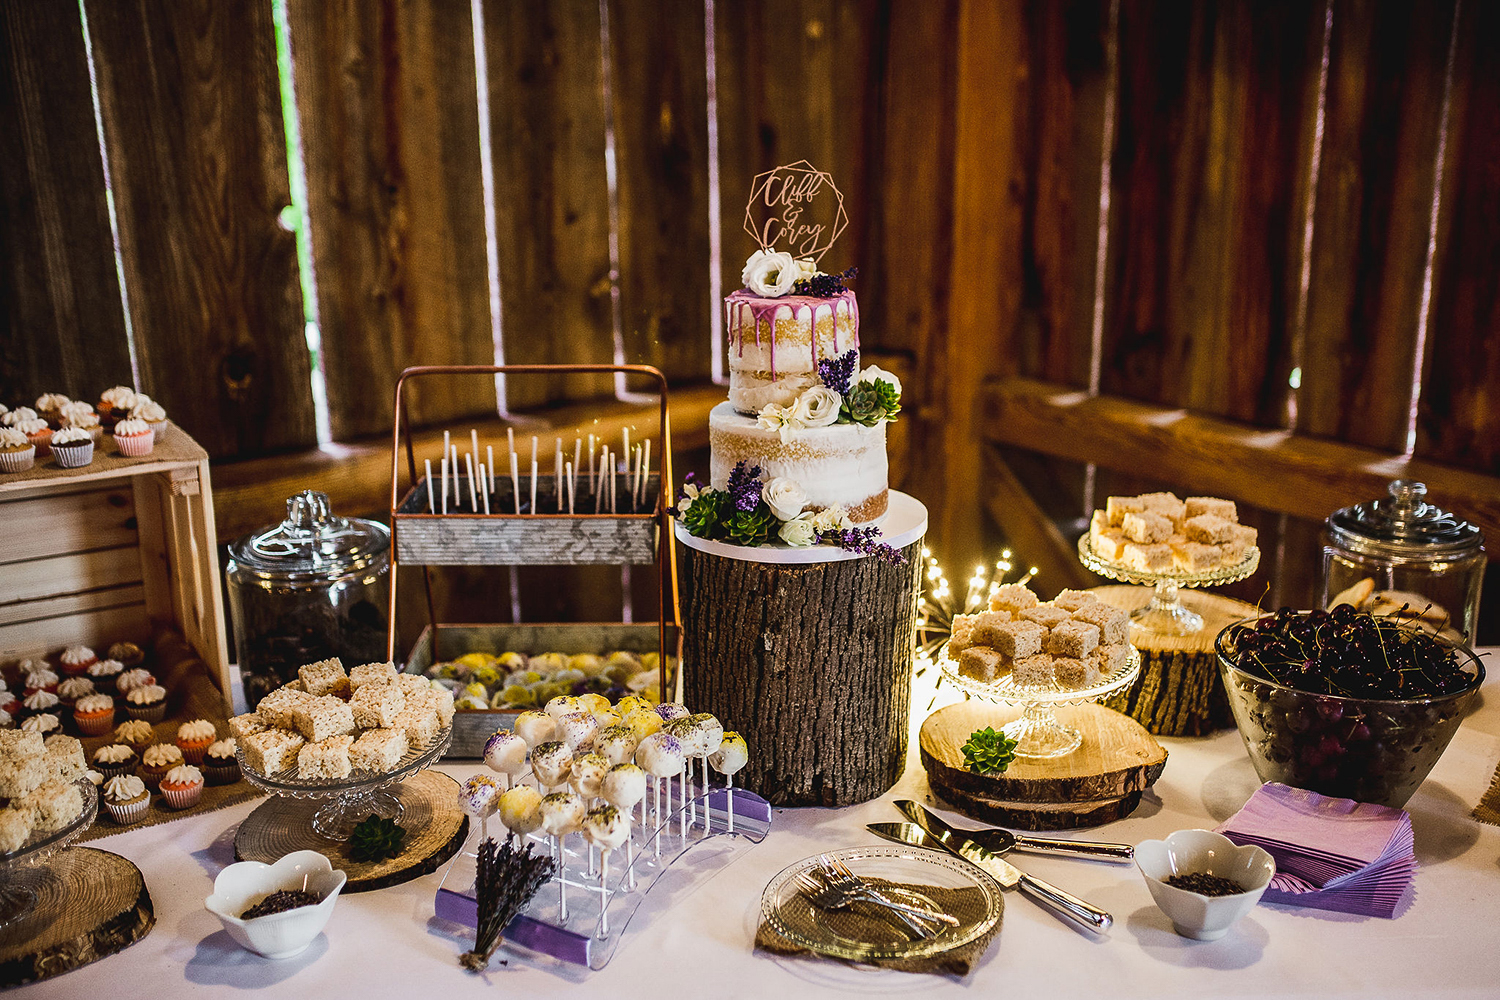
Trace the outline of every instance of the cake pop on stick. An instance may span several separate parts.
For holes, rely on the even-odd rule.
[[[579,698],[569,695],[560,695],[549,700],[544,707],[545,712],[555,720],[561,719],[565,715],[585,710]]]
[[[576,752],[587,752],[593,748],[599,726],[593,715],[586,711],[577,711],[562,716],[556,720],[560,739]]]
[[[487,775],[479,774],[471,777],[461,786],[459,797],[459,805],[464,812],[471,817],[479,819],[481,824],[480,843],[487,839],[487,818],[495,813],[501,792],[499,785]]]
[[[613,805],[604,805],[589,811],[583,819],[582,832],[589,843],[600,850],[601,864],[599,878],[600,906],[601,910],[599,936],[608,936],[608,895],[607,886],[609,854],[628,841],[630,834],[630,819]]]
[[[579,830],[585,812],[584,803],[578,796],[569,792],[557,792],[543,797],[538,808],[541,820],[541,827],[554,841],[557,850],[559,891],[559,920],[565,922],[567,917],[565,855],[563,842],[566,835]]]
[[[524,740],[529,749],[535,749],[538,745],[557,738],[556,722],[552,716],[543,711],[529,710],[518,715],[513,726],[513,732]]]
[[[573,762],[573,752],[564,742],[554,741],[541,744],[532,749],[531,756],[533,771],[540,784],[550,789],[563,785],[567,782]]]
[[[483,752],[483,760],[492,770],[506,775],[507,789],[514,784],[517,777],[525,770],[529,748],[526,741],[511,731],[500,730],[491,735],[486,742]]]
[[[683,767],[680,786],[681,804],[680,834],[685,837],[690,823],[696,821],[696,797],[691,794],[691,772],[692,760],[703,755],[703,749],[706,744],[704,735],[695,725],[689,716],[667,724],[663,731],[677,738],[683,750]]]
[[[688,720],[693,724],[697,737],[694,747],[702,779],[704,797],[704,823],[705,833],[711,832],[711,819],[707,795],[709,790],[708,767],[708,757],[719,749],[723,739],[724,729],[718,719],[710,713],[696,713]]]
[[[497,810],[500,820],[515,836],[524,837],[538,829],[541,823],[539,807],[543,797],[537,790],[528,785],[517,785],[502,794],[498,800]]]
[[[664,824],[662,816],[660,787],[661,779],[680,773],[683,762],[683,748],[676,738],[664,732],[658,732],[644,738],[636,750],[635,763],[653,778],[654,820],[658,829],[654,837],[656,855],[660,855],[660,832]],[[668,792],[670,800],[670,785]]]
[[[709,758],[709,764],[726,778],[727,817],[727,832],[734,833],[733,791],[732,776],[748,763],[748,746],[743,736],[734,731],[725,731],[720,746]]]
[[[612,765],[602,754],[590,752],[576,758],[572,764],[569,777],[569,783],[572,790],[587,802],[597,798],[601,795],[603,779]]]
[[[632,763],[622,763],[614,766],[607,772],[601,786],[602,796],[606,802],[623,811],[627,818],[631,818],[636,804],[642,802],[642,826],[645,821],[644,799],[646,791],[646,774],[640,767]],[[636,876],[634,871],[633,840],[626,840],[627,856],[626,860],[628,884],[632,890],[636,888]]]
[[[624,719],[622,724],[628,726],[636,736],[638,740],[643,740],[648,736],[660,731],[663,726],[663,722],[653,709],[631,714]]]
[[[664,702],[655,706],[655,711],[664,723],[687,717],[692,714],[683,704],[671,702]]]
[[[613,765],[617,765],[632,761],[641,738],[627,725],[619,724],[600,731],[595,740],[595,750],[600,753]]]

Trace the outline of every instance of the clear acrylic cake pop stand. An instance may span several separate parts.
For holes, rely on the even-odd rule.
[[[764,798],[740,788],[688,786],[688,801],[682,805],[680,778],[661,780],[663,822],[657,823],[652,813],[655,789],[649,783],[645,800],[633,810],[638,819],[644,806],[649,823],[632,823],[630,844],[610,853],[607,877],[601,894],[599,856],[577,832],[563,838],[563,864],[559,875],[544,885],[502,933],[504,943],[597,971],[609,962],[647,893],[660,883],[655,900],[665,891],[673,896],[685,894],[765,838],[770,829],[771,806]],[[477,926],[476,852],[485,834],[498,840],[509,833],[495,816],[480,824],[471,821],[468,841],[446,870],[435,899],[435,917],[468,928]],[[557,857],[555,840],[538,832],[526,838],[536,853]]]

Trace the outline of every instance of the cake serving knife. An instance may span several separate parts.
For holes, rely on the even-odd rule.
[[[1032,837],[998,828],[967,830],[951,827],[926,808],[911,800],[898,800],[893,803],[899,811],[914,823],[926,827],[930,824],[940,824],[955,835],[968,839],[997,854],[1004,854],[1013,849],[1028,852],[1074,857],[1117,863],[1131,863],[1135,849],[1127,844]]]

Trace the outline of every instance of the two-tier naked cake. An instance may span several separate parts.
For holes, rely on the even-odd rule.
[[[859,311],[855,293],[843,284],[853,274],[822,275],[810,260],[794,260],[790,254],[757,251],[744,268],[746,287],[729,294],[724,302],[730,384],[728,398],[710,413],[711,482],[714,489],[727,489],[732,471],[741,462],[760,467],[767,480],[782,478],[795,482],[805,492],[808,511],[842,508],[851,523],[868,523],[885,513],[889,499],[885,425],[894,414],[901,387],[894,377],[875,368],[859,371]]]

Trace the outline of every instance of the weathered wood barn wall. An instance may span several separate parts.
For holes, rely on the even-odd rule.
[[[1236,497],[1263,534],[1264,571],[1232,591],[1251,600],[1306,605],[1316,578],[1318,520],[1335,507],[1380,495],[1385,479],[1412,474],[1500,541],[1500,8],[1478,0],[1199,0],[0,0],[0,400],[13,403],[49,389],[89,398],[116,382],[148,391],[217,458],[218,523],[227,538],[272,520],[293,488],[325,487],[346,512],[385,509],[393,380],[407,364],[629,360],[661,366],[680,390],[674,429],[689,468],[712,402],[714,284],[731,291],[751,243],[737,225],[753,173],[804,157],[837,178],[852,222],[829,261],[858,264],[865,351],[905,378],[906,416],[892,444],[896,483],[930,503],[936,551],[960,567],[1008,540],[1050,590],[1088,580],[1070,553],[1087,504],[1106,493],[1160,486]],[[617,388],[606,378],[583,377],[474,383],[414,399],[419,424],[466,427],[506,409],[567,425]],[[311,278],[300,275],[289,149],[305,171]],[[327,393],[323,446],[313,370]],[[631,403],[607,402],[601,412],[631,420]]]

